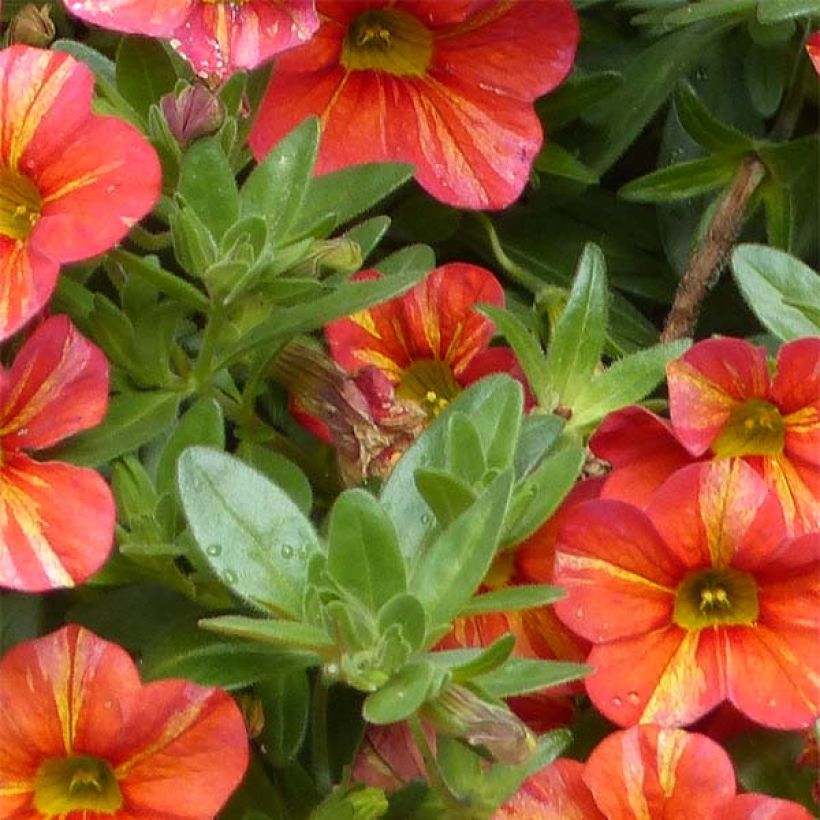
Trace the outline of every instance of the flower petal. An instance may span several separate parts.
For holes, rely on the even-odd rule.
[[[802,806],[794,802],[776,798],[766,795],[750,793],[736,796],[725,806],[721,808],[720,813],[721,820],[812,820],[813,816]]]
[[[735,780],[731,761],[726,753],[717,743],[702,735],[650,725],[644,725],[611,734],[601,742],[591,754],[584,769],[583,778],[605,816],[614,820],[646,820],[650,818],[717,818],[717,810],[735,793]]]
[[[107,408],[109,379],[108,364],[102,351],[80,334],[66,316],[56,316],[46,320],[24,344],[13,363],[0,407],[0,435],[4,449],[30,448],[37,449],[52,446],[68,436],[98,424],[103,418]]]
[[[426,279],[402,296],[353,315],[330,323],[325,328],[325,335],[334,360],[349,371],[355,371],[367,365],[372,365],[383,371],[392,381],[399,382],[403,371],[415,361],[435,359],[449,363],[455,376],[459,377],[473,358],[488,345],[494,329],[493,322],[473,310],[478,301],[503,306],[504,295],[500,284],[489,271],[474,265],[454,263],[435,268]],[[374,271],[365,271],[356,278],[374,278],[379,275]]]
[[[0,342],[12,335],[41,310],[53,292],[59,271],[59,265],[25,244],[0,235],[0,268],[3,272],[0,282]]]
[[[572,508],[559,532],[555,561],[554,583],[566,589],[568,596],[555,604],[555,611],[564,623],[576,633],[596,643],[640,634],[670,622],[676,589],[685,569],[669,551],[648,519],[639,509],[623,502],[612,500],[592,500]]]
[[[38,463],[17,452],[0,467],[0,586],[31,592],[44,591],[60,587],[70,587],[82,582],[99,569],[108,557],[113,541],[115,511],[111,491],[101,477],[93,470],[57,462]]]
[[[692,457],[675,436],[669,423],[640,406],[631,406],[610,414],[604,420],[589,441],[590,448],[596,456],[612,464],[613,470],[607,477],[601,493],[601,497],[621,499],[645,508],[655,490],[677,470],[692,462]]]
[[[585,766],[577,761],[566,759],[559,759],[526,780],[515,794],[495,814],[493,820],[530,820],[534,818],[541,820],[605,820],[605,815],[601,814],[581,777]]]
[[[716,461],[691,465],[678,471],[657,491],[647,509],[647,513],[666,545],[687,568],[731,566],[750,571],[765,562],[774,554],[787,533],[781,508],[776,496],[754,470],[741,459],[722,459]]]
[[[123,650],[76,626],[68,626],[45,637],[21,643],[6,653],[0,661],[0,817],[28,817],[24,810],[30,805],[34,775],[43,759],[65,755],[72,751],[89,754],[105,749],[120,738],[123,726],[123,706],[140,686],[134,663]]]
[[[607,718],[620,725],[627,726],[637,722],[650,722],[671,726],[688,724],[702,716],[725,698],[719,673],[718,656],[719,647],[714,634],[706,631],[688,633],[671,625],[638,636],[593,647],[587,662],[597,670],[585,680],[587,691],[594,704]]]
[[[117,31],[161,37],[170,35],[187,17],[191,8],[199,0],[70,0],[66,4],[72,13],[85,21],[101,27]]]
[[[132,125],[118,119],[94,116],[87,119],[57,157],[37,173],[36,181],[43,198],[43,210],[30,239],[32,246],[55,261],[68,262],[89,258],[111,247],[123,238],[135,223],[149,212],[160,193],[161,171],[156,151]]]
[[[180,680],[168,680],[149,684],[142,689],[117,744],[105,754],[115,771],[126,806],[137,817],[168,817],[204,820],[215,816],[242,779],[248,764],[248,745],[245,725],[237,706],[225,692]],[[180,801],[180,793],[185,794],[185,801]]]
[[[195,2],[184,24],[179,25],[171,35],[171,41],[176,50],[189,61],[199,75],[225,77],[238,70],[250,70],[281,52],[306,42],[320,25],[312,0],[248,0],[242,4]]]
[[[765,350],[761,347],[755,347],[740,339],[726,338],[712,338],[697,343],[680,358],[667,365],[670,413],[675,434],[692,455],[701,455],[710,447],[738,402],[755,398],[768,399],[769,379]]]
[[[479,352],[472,358],[459,377],[460,383],[466,387],[486,376],[498,373],[505,373],[520,382],[524,391],[524,408],[526,413],[538,405],[523,370],[513,350],[507,347],[497,346]]]
[[[815,465],[795,456],[787,458],[785,454],[777,457],[750,457],[745,460],[755,467],[778,496],[789,530],[796,535],[820,529],[820,469]]]

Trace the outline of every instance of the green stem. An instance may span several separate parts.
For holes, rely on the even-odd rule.
[[[129,238],[143,250],[152,251],[159,251],[172,246],[172,240],[170,231],[166,231],[159,233],[153,233],[145,229],[139,224],[135,224],[132,228],[129,234]]]
[[[422,756],[425,766],[429,782],[433,789],[439,796],[446,807],[457,817],[463,815],[465,808],[469,807],[468,799],[460,796],[453,791],[447,783],[435,757],[428,743],[420,721],[417,715],[412,715],[408,720],[408,725],[414,740]]]
[[[494,225],[486,214],[477,211],[475,216],[485,231],[492,251],[498,264],[510,277],[520,285],[535,294],[539,293],[545,285],[541,279],[528,271],[509,257],[503,248]]]
[[[321,671],[314,684],[313,693],[311,732],[311,757],[315,780],[320,793],[329,794],[333,787],[330,765],[327,718],[328,708],[329,685]]]
[[[193,368],[193,375],[197,385],[201,386],[207,384],[213,375],[213,366],[215,355],[225,318],[224,308],[220,301],[214,301],[211,313],[208,318],[202,341],[202,346]]]

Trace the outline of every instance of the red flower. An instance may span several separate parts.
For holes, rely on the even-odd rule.
[[[589,442],[594,453],[615,466],[601,494],[605,497],[621,498],[639,504],[647,503],[652,493],[677,469],[696,460],[739,457],[755,468],[778,494],[790,529],[796,534],[820,529],[820,338],[801,339],[783,345],[778,354],[775,376],[770,378],[764,350],[737,339],[717,338],[700,342],[667,367],[671,418],[671,425],[639,407],[626,408],[609,416]]]
[[[0,817],[15,819],[95,817],[128,820],[168,818],[211,820],[241,780],[248,761],[247,739],[241,714],[229,696],[219,689],[205,688],[183,680],[165,680],[142,686],[134,663],[123,649],[78,626],[69,626],[47,636],[18,645],[0,659]]]
[[[502,347],[489,348],[495,325],[486,317],[474,311],[475,305],[481,302],[503,307],[505,295],[500,284],[490,272],[474,265],[454,263],[437,268],[422,282],[402,296],[326,325],[325,333],[332,357],[345,369],[354,373],[368,366],[378,368],[395,385],[397,398],[416,401],[423,406],[429,417],[435,416],[466,386],[491,373],[506,372],[524,380],[512,350]],[[380,275],[374,271],[364,271],[357,278],[375,278]]]
[[[820,691],[820,659],[817,648],[820,565],[820,532],[789,539],[778,498],[742,459],[726,459],[681,469],[656,492],[645,512],[620,500],[593,500],[571,510],[559,534],[554,582],[568,590],[568,597],[554,605],[558,615],[571,629],[595,644],[587,660],[597,670],[585,681],[589,697],[604,715],[623,726],[642,721],[674,726],[691,723],[726,699],[757,723],[777,728],[801,728],[817,716]]]
[[[0,544],[0,586],[33,592],[71,586],[85,580],[103,564],[111,549],[116,514],[111,493],[104,480],[93,470],[57,462],[35,462],[22,451],[48,448],[69,436],[98,424],[105,415],[108,398],[108,365],[101,351],[77,332],[66,316],[48,318],[25,342],[9,371],[0,371]]]
[[[820,75],[820,31],[811,34],[806,43],[806,49],[810,59],[817,73]]]
[[[4,271],[0,285],[0,339],[7,338],[41,309],[53,291],[60,264],[94,257],[117,243],[150,210],[160,191],[161,172],[153,147],[131,126],[115,118],[93,116],[90,109],[94,80],[91,70],[66,54],[13,45],[0,52],[0,268]]]
[[[559,759],[526,781],[518,792],[495,816],[495,820],[645,820],[652,818],[676,820],[810,820],[811,815],[799,804],[759,794],[735,795],[735,778],[730,758],[717,743],[702,735],[649,724],[611,734],[598,745],[585,764],[570,760]]]
[[[165,0],[159,3],[154,0],[69,0],[67,5],[74,14],[87,22],[107,28],[128,33],[143,34],[169,40],[171,46],[190,62],[199,76],[222,79],[236,71],[252,69],[281,52],[307,41],[316,30],[319,24],[313,0],[234,0],[230,2],[216,2],[212,0]]]
[[[257,159],[263,157],[279,140],[309,115],[321,117],[323,134],[317,169],[321,173],[368,161],[405,161],[415,164],[417,181],[431,194],[447,204],[471,208],[504,208],[520,195],[542,141],[542,131],[531,102],[556,87],[571,69],[579,36],[577,17],[568,0],[317,0],[322,26],[310,43],[281,57],[249,139]]]

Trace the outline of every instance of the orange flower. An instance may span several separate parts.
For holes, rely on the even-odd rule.
[[[24,344],[9,371],[0,372],[0,545],[0,586],[33,592],[72,586],[87,579],[106,561],[113,541],[115,512],[112,495],[104,480],[93,470],[59,462],[37,462],[22,451],[45,449],[69,436],[100,423],[105,414],[108,400],[108,365],[101,351],[78,333],[66,316],[48,318]]]
[[[319,174],[366,161],[403,161],[413,163],[420,186],[445,203],[467,208],[504,208],[519,196],[529,177],[531,164],[542,143],[542,130],[531,103],[557,86],[571,69],[579,36],[578,17],[567,0],[317,0],[322,25],[310,43],[285,54],[279,61],[249,140],[257,159],[265,156],[278,141],[309,115],[320,116],[323,132],[317,168]]]
[[[717,743],[702,735],[649,724],[611,734],[598,745],[584,765],[573,760],[560,759],[527,780],[513,798],[496,813],[494,820],[658,820],[785,820],[810,820],[811,815],[799,804],[759,794],[736,795],[735,777],[729,756]]]
[[[123,649],[78,626],[69,626],[47,636],[17,645],[0,660],[0,816],[10,819],[75,818],[211,820],[241,780],[248,762],[247,738],[240,711],[224,691],[179,680],[158,681],[142,687],[135,664]]]
[[[779,500],[757,473],[740,459],[726,459],[682,468],[658,490],[644,512],[629,503],[608,499],[591,500],[571,510],[558,535],[554,582],[568,590],[568,597],[555,604],[555,611],[568,627],[594,644],[587,661],[596,671],[584,681],[592,702],[607,717],[623,726],[642,721],[674,726],[692,723],[726,699],[755,722],[776,728],[803,728],[817,717],[820,697],[820,657],[817,652],[820,568],[820,532],[789,539]]]
[[[806,43],[806,48],[807,52],[816,72],[820,75],[820,31],[811,34]]]
[[[475,265],[452,263],[437,268],[422,282],[401,296],[346,318],[329,323],[325,328],[326,339],[333,359],[349,372],[354,373],[368,366],[376,367],[395,385],[397,398],[419,402],[429,417],[436,416],[466,386],[491,373],[505,372],[525,381],[513,351],[504,347],[488,347],[495,329],[493,322],[473,309],[479,302],[503,307],[505,295],[500,284],[490,272]],[[357,278],[376,278],[379,274],[374,271],[364,271]]]
[[[60,264],[94,257],[119,242],[150,209],[160,192],[161,172],[155,151],[135,128],[115,118],[92,116],[91,103],[94,80],[92,71],[66,54],[21,46],[13,46],[0,51],[0,269],[0,339],[8,337],[41,310],[53,291]]]
[[[230,2],[210,0],[165,0],[159,3],[154,0],[69,0],[66,5],[75,15],[92,24],[122,32],[148,35],[169,40],[172,47],[190,62],[199,76],[223,78],[236,71],[252,69],[282,51],[305,42],[317,30],[318,22],[313,0],[234,0]]]

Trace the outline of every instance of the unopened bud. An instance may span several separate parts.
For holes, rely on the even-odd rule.
[[[290,271],[289,275],[298,277],[303,276],[313,277],[333,273],[352,273],[359,270],[363,260],[360,246],[353,240],[346,238],[331,239],[314,241],[305,258],[301,261]]]
[[[187,86],[178,94],[172,92],[161,97],[159,105],[171,133],[180,144],[186,145],[200,137],[214,134],[218,131],[225,119],[225,109],[221,100],[204,85],[195,84]]]
[[[33,4],[26,4],[11,20],[6,35],[6,41],[7,45],[19,44],[42,48],[49,46],[56,36],[56,27],[50,16],[50,5],[46,4],[39,8]]]
[[[442,735],[465,739],[470,745],[485,747],[497,761],[505,764],[516,765],[528,760],[536,745],[535,737],[523,722],[505,707],[496,705],[483,700],[464,686],[454,684],[449,686],[434,700],[425,706],[424,715]]]

